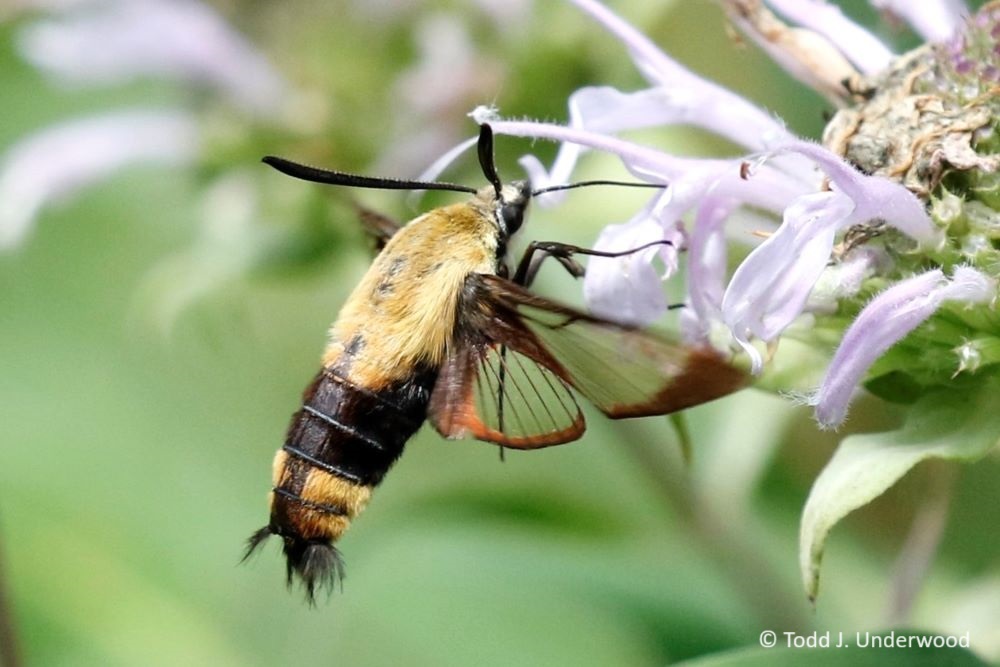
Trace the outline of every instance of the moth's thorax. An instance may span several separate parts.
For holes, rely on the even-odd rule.
[[[489,209],[490,204],[478,195],[469,202],[438,208],[411,221],[391,238],[347,301],[331,330],[331,341],[323,357],[324,367],[339,366],[356,384],[373,389],[404,378],[420,367],[434,368],[440,365],[454,331],[458,301],[466,278],[471,273],[495,273],[498,265],[497,250],[501,241],[501,234]]]

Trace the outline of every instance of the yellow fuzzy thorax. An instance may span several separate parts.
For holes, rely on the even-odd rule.
[[[370,389],[410,376],[418,364],[435,367],[440,365],[454,332],[458,304],[466,277],[471,273],[495,273],[498,232],[488,201],[481,195],[469,202],[438,208],[413,220],[391,238],[347,301],[331,330],[331,341],[324,354],[323,365],[332,366],[350,349],[349,371],[352,381]]]

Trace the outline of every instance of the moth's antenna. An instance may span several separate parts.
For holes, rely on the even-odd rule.
[[[546,193],[584,187],[603,185],[644,188],[655,188],[662,189],[668,187],[668,184],[662,184],[638,182],[628,182],[609,180],[592,180],[568,184],[558,185],[541,188],[532,192],[532,196],[535,196]]]
[[[379,177],[371,177],[330,170],[326,170],[297,163],[274,156],[267,156],[261,159],[266,164],[285,174],[302,180],[324,184],[388,190],[436,190],[461,192],[475,194],[477,189],[467,186],[444,182],[430,182]]]
[[[493,185],[496,196],[499,200],[502,189],[502,183],[495,166],[494,155],[494,141],[492,127],[487,123],[480,125],[480,133],[478,141],[478,156],[481,168],[488,181]]]

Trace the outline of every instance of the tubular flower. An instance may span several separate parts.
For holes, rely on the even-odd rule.
[[[979,291],[945,290],[926,303],[930,309],[917,323],[929,318],[945,301],[985,304],[995,252],[984,228],[972,235],[959,221],[949,227],[930,215],[928,203],[970,180],[993,188],[997,158],[989,155],[994,107],[988,82],[974,89],[965,79],[974,61],[981,79],[990,76],[997,58],[994,9],[988,7],[947,43],[898,57],[834,6],[813,0],[776,0],[768,4],[781,15],[802,25],[790,29],[759,0],[736,0],[724,3],[734,21],[794,71],[812,70],[804,79],[829,83],[836,75],[841,110],[828,127],[823,145],[794,137],[776,118],[746,100],[682,67],[633,27],[595,0],[570,0],[620,41],[651,86],[631,93],[605,86],[580,88],[569,99],[569,125],[503,119],[483,108],[473,114],[479,121],[489,120],[496,132],[564,142],[550,170],[530,155],[521,161],[536,183],[566,182],[580,157],[588,148],[614,153],[637,178],[668,185],[643,211],[625,223],[608,226],[596,241],[598,250],[620,250],[660,239],[687,242],[687,307],[682,317],[683,332],[691,340],[715,340],[720,329],[727,331],[730,341],[748,354],[755,375],[765,370],[765,358],[755,341],[773,345],[801,315],[857,310],[873,289],[926,272],[928,261],[952,277],[950,284],[965,284],[971,274],[982,278]],[[649,250],[620,259],[592,258],[583,289],[593,311],[644,325],[663,315],[667,306],[659,279],[671,277],[679,264],[661,251]],[[617,137],[623,130],[675,124],[695,125],[726,138],[749,151],[731,159],[683,158]],[[847,399],[866,374],[839,372],[839,365],[856,359],[842,349],[834,356],[822,388],[812,394],[818,420],[826,427],[839,426],[846,414]],[[769,212],[782,220],[775,230],[748,252],[730,276],[725,274],[727,226],[746,208]],[[902,9],[882,4],[922,32],[928,20],[960,25],[963,10],[948,2],[928,2]],[[832,75],[829,62],[809,58],[833,52],[850,64],[851,82],[845,83],[841,64]],[[963,216],[986,220],[965,188],[960,200]],[[865,341],[865,327],[848,331],[871,349],[886,349],[882,339]],[[939,376],[947,379],[962,363],[956,354],[953,367],[936,369]],[[919,118],[904,125],[898,116],[906,112]],[[889,164],[876,161],[886,155],[901,156]],[[898,128],[895,135],[884,131],[889,122]],[[851,379],[852,387],[830,386]],[[661,258],[662,270],[650,263]]]
[[[288,109],[300,96],[258,48],[226,22],[218,12],[199,0],[110,0],[106,2],[23,0],[10,9],[49,9],[50,16],[33,18],[15,29],[18,55],[56,83],[80,89],[118,86],[140,78],[168,81],[188,89],[209,92],[212,96],[190,96],[188,104],[156,108],[112,109],[83,118],[71,118],[45,128],[0,151],[0,253],[19,247],[46,206],[137,164],[189,166],[202,159],[211,138],[201,105],[205,99],[225,101],[227,110],[255,123],[287,124]]]
[[[834,426],[843,421],[852,392],[873,362],[893,345],[934,314],[945,301],[957,301],[969,304],[990,303],[997,294],[997,281],[969,267],[958,267],[951,279],[946,278],[939,268],[901,281],[882,292],[863,309],[845,333],[820,389],[811,400],[817,407],[817,419],[822,426]]]
[[[189,163],[195,159],[199,142],[197,125],[193,117],[185,112],[141,109],[125,111],[90,118],[78,119],[43,130],[10,147],[0,159],[0,251],[16,247],[27,233],[40,208],[52,201],[63,199],[126,166],[141,163],[176,165]]]
[[[909,24],[922,37],[940,41],[898,56],[826,0],[721,0],[730,20],[798,80],[809,84],[839,107],[819,144],[795,137],[768,112],[680,66],[643,34],[595,0],[569,0],[621,42],[649,86],[629,93],[606,86],[583,88],[570,95],[568,125],[498,118],[495,111],[480,109],[472,116],[491,123],[495,132],[563,142],[550,169],[529,155],[521,161],[535,183],[566,182],[585,150],[614,153],[634,176],[665,187],[641,212],[624,223],[609,225],[596,240],[597,249],[618,251],[660,239],[682,244],[683,258],[651,249],[617,259],[595,258],[589,262],[583,290],[591,308],[604,315],[646,325],[664,314],[667,305],[661,282],[683,266],[687,297],[680,317],[681,333],[689,342],[727,347],[747,354],[753,374],[760,374],[781,357],[778,340],[789,336],[832,355],[819,384],[805,397],[822,429],[841,426],[860,387],[893,403],[911,408],[900,430],[849,437],[817,480],[803,513],[800,550],[803,578],[809,597],[815,597],[823,545],[830,527],[849,512],[882,493],[913,465],[929,457],[969,461],[982,457],[997,444],[996,420],[975,410],[1000,382],[1000,320],[996,313],[1000,264],[1000,97],[1000,2],[990,2],[971,18],[957,0],[911,3],[871,0],[876,8]],[[681,157],[618,137],[624,130],[678,124],[696,126],[730,140],[744,151],[729,159]],[[750,214],[761,233],[748,235],[736,224]],[[794,397],[798,387],[778,387]]]
[[[22,29],[19,50],[26,60],[58,80],[75,85],[114,85],[140,77],[159,78],[204,85],[221,93],[236,106],[250,113],[276,117],[281,111],[280,103],[290,92],[288,85],[263,55],[211,8],[197,0],[149,0],[139,3],[116,0],[66,12],[61,16],[40,20]]]

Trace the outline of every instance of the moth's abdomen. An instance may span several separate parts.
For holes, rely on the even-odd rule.
[[[283,446],[274,457],[270,523],[250,538],[250,551],[270,535],[275,534],[283,538],[289,581],[298,572],[311,599],[316,587],[332,583],[342,575],[339,555],[333,545],[367,504],[370,494],[402,452],[405,443],[425,420],[430,391],[437,373],[421,371],[404,381],[373,389],[355,384],[334,366],[322,369],[304,393],[302,408],[293,415]]]

